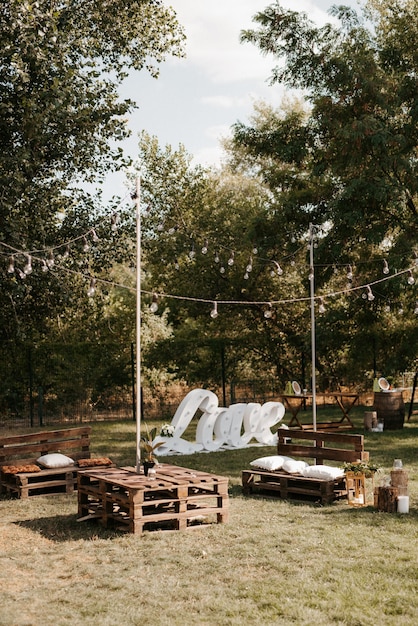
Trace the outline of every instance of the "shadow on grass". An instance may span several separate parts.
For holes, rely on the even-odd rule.
[[[84,540],[111,539],[123,536],[124,533],[115,530],[103,528],[96,520],[78,522],[75,515],[57,515],[50,517],[46,517],[29,520],[14,522],[17,526],[25,528],[37,533],[47,539],[58,543],[65,542]]]

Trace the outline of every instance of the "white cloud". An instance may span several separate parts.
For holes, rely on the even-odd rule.
[[[171,5],[177,13],[180,23],[184,26],[187,38],[187,52],[188,62],[197,66],[215,83],[235,82],[252,79],[267,79],[275,62],[273,58],[262,56],[255,45],[241,44],[239,40],[241,31],[256,26],[252,19],[255,14],[264,10],[269,4],[268,0],[210,0],[210,9],[208,0],[171,0]],[[330,16],[318,6],[319,1],[301,0],[282,0],[283,6],[296,11],[306,11],[313,22],[322,23],[330,20]],[[323,0],[327,9],[334,3]]]

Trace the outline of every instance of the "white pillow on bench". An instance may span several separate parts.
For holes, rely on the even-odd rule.
[[[69,466],[74,465],[74,460],[67,456],[60,453],[49,453],[51,454],[44,455],[38,458],[37,461],[38,464],[45,468],[56,468],[65,467]]]
[[[269,471],[274,471],[282,469],[283,465],[286,461],[291,460],[290,457],[278,455],[271,455],[273,456],[268,456],[257,459],[251,462],[250,461],[250,466]]]
[[[293,474],[302,474],[304,470],[308,467],[308,464],[304,461],[292,459],[290,458],[284,462],[282,468],[286,473]]]
[[[314,465],[306,467],[303,471],[303,476],[311,478],[315,478],[327,480],[334,480],[344,476],[344,470],[340,468],[322,465]]]

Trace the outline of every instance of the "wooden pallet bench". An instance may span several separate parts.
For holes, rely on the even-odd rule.
[[[228,478],[167,464],[158,464],[155,479],[135,472],[133,468],[112,468],[82,471],[78,476],[78,521],[96,519],[106,527],[110,526],[133,533],[141,533],[145,530],[166,529],[182,530],[191,527],[199,521],[223,523],[228,521],[229,508],[228,487]]]
[[[341,465],[346,462],[367,461],[370,454],[364,450],[364,435],[347,434],[332,432],[278,429],[278,437],[277,454],[297,459],[314,460],[316,465],[320,465],[327,461],[334,461]],[[328,504],[337,499],[347,496],[346,482],[344,477],[335,479],[309,478],[296,474],[290,474],[280,470],[276,471],[270,471],[254,468],[242,471],[243,494],[255,494],[274,495],[283,498],[305,499],[319,501],[323,504]]]
[[[77,473],[80,469],[77,464],[51,469],[43,468],[38,471],[24,471],[32,465],[36,466],[36,461],[40,456],[59,452],[71,458],[76,462],[86,459],[90,459],[90,442],[91,426],[84,426],[66,429],[0,437],[0,493],[4,493],[21,498],[37,495],[53,495],[61,493],[72,493],[77,487]],[[10,473],[10,466],[17,468],[21,467],[22,471],[15,473]]]

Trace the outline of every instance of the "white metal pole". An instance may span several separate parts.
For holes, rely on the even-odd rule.
[[[310,296],[311,318],[311,342],[312,364],[312,400],[313,422],[313,430],[317,431],[316,406],[316,351],[315,328],[315,283],[314,260],[314,227],[311,223],[309,228],[310,240]]]
[[[141,224],[140,201],[140,177],[138,176],[136,182],[136,274],[136,472],[140,473],[141,453],[140,447],[141,427],[141,335]]]

